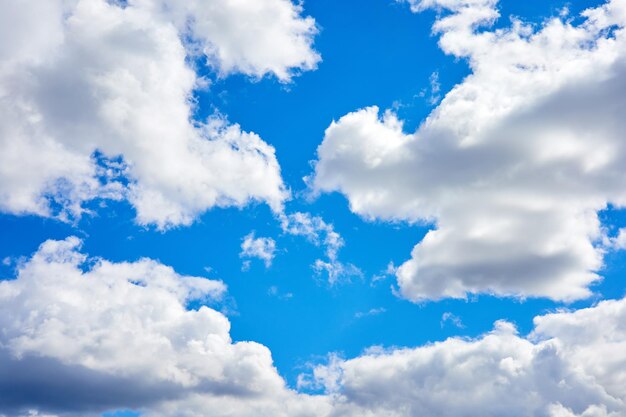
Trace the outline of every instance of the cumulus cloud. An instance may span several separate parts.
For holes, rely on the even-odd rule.
[[[309,395],[288,389],[272,363],[270,350],[255,342],[232,342],[228,318],[204,304],[220,299],[226,289],[223,282],[178,274],[171,268],[149,259],[116,263],[82,254],[79,239],[72,237],[65,240],[44,242],[33,256],[18,267],[17,277],[0,283],[0,415],[95,416],[104,411],[122,408],[140,410],[145,416],[203,417],[208,409],[216,417],[344,417],[371,416],[404,417],[426,414],[434,416],[617,417],[626,414],[626,299],[605,301],[591,308],[571,312],[565,311],[535,317],[535,330],[527,337],[521,337],[511,323],[499,321],[491,332],[475,339],[455,338],[414,348],[368,349],[363,355],[347,360],[331,353],[328,364],[314,368],[310,375],[299,377],[299,388],[322,390],[325,394]]]
[[[319,383],[336,399],[332,416],[375,416],[406,417],[420,415],[443,416],[531,416],[535,417],[620,416],[626,414],[625,354],[626,329],[623,325],[626,314],[626,299],[602,302],[597,306],[572,313],[566,312],[537,317],[535,330],[529,338],[521,337],[511,323],[501,321],[496,323],[493,331],[476,339],[451,338],[444,341],[415,348],[372,350],[354,359],[342,360],[335,355],[330,357],[329,364],[315,369],[309,384]]]
[[[276,245],[275,241],[271,238],[262,237],[256,238],[254,232],[251,232],[242,239],[240,257],[245,258],[257,258],[263,261],[266,267],[270,267],[273,259],[275,255]]]
[[[365,218],[426,223],[434,227],[414,249],[411,258],[397,269],[397,276],[401,294],[412,301],[466,297],[469,292],[522,297],[544,297],[568,301],[588,297],[602,267],[606,236],[596,213],[610,203],[620,209],[626,201],[624,165],[626,154],[623,137],[626,78],[626,3],[622,0],[612,0],[597,8],[586,10],[578,21],[560,16],[534,26],[514,19],[510,27],[491,30],[483,29],[498,17],[496,0],[430,1],[411,1],[414,11],[435,7],[441,12],[433,28],[443,52],[468,61],[472,73],[451,90],[414,133],[404,133],[402,121],[391,112],[372,107],[357,110],[332,123],[326,132],[310,184],[315,192],[341,192],[348,198],[352,211]]]
[[[0,147],[0,211],[64,217],[80,215],[84,202],[96,198],[127,198],[136,209],[139,224],[154,224],[161,228],[191,223],[199,214],[215,206],[242,206],[252,201],[265,202],[278,212],[288,194],[282,180],[274,149],[255,134],[246,132],[220,115],[194,121],[193,92],[207,83],[197,75],[192,63],[202,57],[222,77],[237,71],[258,78],[269,74],[286,83],[299,71],[313,69],[320,58],[311,47],[316,25],[312,18],[301,16],[302,8],[286,0],[263,0],[258,2],[138,0],[114,2],[104,0],[32,1],[0,1]],[[111,169],[110,161],[117,161],[118,169]]]
[[[539,316],[534,319],[535,328],[530,338],[539,341],[551,338],[557,338],[560,344],[560,350],[578,367],[594,377],[606,390],[610,394],[624,401],[626,382],[626,358],[624,357],[626,350],[626,299],[603,301],[593,308],[587,308],[572,312],[568,311]]]
[[[194,416],[193,404],[222,403],[214,415],[249,415],[250,409],[259,406],[259,415],[298,416],[301,408],[306,408],[309,400],[288,390],[273,366],[270,352],[265,346],[252,342],[233,342],[229,334],[230,323],[224,315],[206,306],[195,309],[188,309],[190,303],[202,303],[218,299],[226,291],[223,282],[197,277],[181,276],[171,268],[149,259],[118,263],[89,258],[79,252],[80,240],[72,237],[62,241],[46,241],[37,252],[19,268],[16,279],[0,282],[0,414],[15,415],[33,410],[65,414],[94,415],[105,410],[119,408],[150,409],[150,415]],[[283,402],[293,402],[297,399],[297,403],[279,412]],[[169,407],[180,407],[174,414]],[[223,408],[231,402],[232,409]]]
[[[273,75],[283,82],[289,82],[299,71],[315,69],[321,58],[312,48],[313,38],[317,31],[315,20],[311,17],[302,17],[302,7],[300,3],[289,0],[260,0],[253,3],[247,2],[223,0],[213,0],[209,1],[195,0],[182,2],[175,0],[137,0],[130,2],[151,10],[156,15],[163,15],[167,19],[172,19],[180,31],[191,35],[193,46],[206,57],[208,64],[217,69],[223,76],[237,72],[256,77],[262,77],[269,74]]]

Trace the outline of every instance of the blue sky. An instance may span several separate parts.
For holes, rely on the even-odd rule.
[[[624,295],[623,275],[626,268],[626,258],[621,250],[603,249],[603,265],[595,269],[604,279],[586,285],[594,294],[569,300],[529,293],[516,296],[479,290],[462,298],[440,297],[416,301],[402,294],[393,269],[411,259],[411,250],[430,232],[438,228],[436,222],[413,222],[397,214],[377,214],[375,206],[357,214],[351,208],[358,196],[346,182],[334,193],[303,178],[317,176],[318,146],[335,140],[324,134],[330,123],[369,105],[392,110],[403,123],[404,135],[417,131],[429,115],[439,107],[446,94],[475,71],[466,58],[443,52],[431,27],[439,17],[458,12],[442,9],[412,13],[408,4],[386,0],[352,1],[308,0],[296,16],[312,16],[318,29],[311,46],[322,59],[310,70],[288,63],[283,66],[296,69],[292,80],[281,80],[280,72],[255,69],[226,71],[226,58],[208,57],[221,64],[206,66],[204,55],[187,58],[198,74],[209,80],[206,88],[193,90],[193,118],[200,123],[217,114],[248,132],[254,132],[275,149],[281,177],[293,197],[284,203],[284,214],[302,212],[320,218],[344,239],[336,259],[344,265],[351,264],[361,272],[340,277],[334,285],[312,267],[317,259],[326,259],[326,245],[288,232],[280,226],[279,214],[252,191],[247,191],[256,201],[229,207],[203,206],[189,224],[173,224],[160,231],[156,223],[137,224],[137,207],[126,198],[110,199],[100,195],[80,202],[88,212],[69,214],[69,220],[27,209],[12,209],[5,203],[0,219],[0,276],[12,281],[44,241],[77,236],[83,241],[79,251],[93,258],[80,266],[86,273],[100,258],[115,263],[134,262],[146,257],[173,268],[177,273],[223,281],[228,290],[221,299],[193,301],[186,307],[197,310],[203,304],[223,313],[230,321],[232,342],[251,341],[267,346],[280,376],[291,390],[318,394],[333,393],[328,384],[299,384],[297,378],[329,363],[329,355],[336,354],[344,361],[360,357],[366,349],[376,345],[386,349],[415,348],[457,336],[478,341],[501,319],[516,325],[521,339],[536,329],[533,318],[560,310],[574,311],[597,305],[602,300],[620,300]],[[549,18],[557,18],[566,6],[570,17],[561,18],[576,26],[580,11],[603,4],[598,1],[501,1],[496,5],[501,17],[477,32],[510,27],[512,15],[540,29]],[[254,230],[256,237],[273,238],[277,247],[269,267],[260,259],[250,258],[247,269],[240,254],[243,238]],[[626,219],[616,196],[599,215],[605,239],[616,239]],[[89,408],[104,416],[165,415],[169,412],[137,401],[107,409]],[[580,416],[585,407],[563,403],[565,408]],[[49,411],[43,405],[40,412],[74,415],[61,407]],[[548,415],[537,411],[519,411],[510,415]],[[146,178],[130,174],[130,182]],[[594,247],[601,247],[600,238],[594,237]],[[451,164],[443,169],[454,172],[456,165]],[[608,389],[613,398],[625,398]],[[584,189],[576,194],[584,201]],[[28,415],[11,409],[15,416]],[[547,283],[552,277],[537,277]],[[34,402],[26,408],[39,409]],[[612,188],[608,195],[618,196]],[[397,175],[414,175],[398,171]]]

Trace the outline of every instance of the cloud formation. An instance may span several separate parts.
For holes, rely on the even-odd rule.
[[[66,217],[81,215],[84,202],[96,198],[127,198],[136,209],[138,224],[154,224],[160,228],[191,223],[199,214],[215,206],[242,206],[252,201],[265,202],[278,212],[288,195],[273,148],[254,133],[248,133],[217,115],[201,121],[194,120],[193,92],[208,83],[197,75],[192,63],[203,59],[220,76],[238,72],[257,78],[270,75],[286,83],[298,72],[315,68],[320,57],[311,47],[316,29],[314,19],[301,16],[302,8],[286,0],[263,0],[250,4],[221,0],[202,1],[132,0],[125,2],[98,0],[46,1],[45,5],[30,0],[0,3],[0,147],[0,210],[11,213]]]
[[[149,259],[115,263],[81,254],[79,239],[72,237],[62,241],[47,241],[19,267],[16,279],[0,281],[0,415],[27,415],[29,411],[58,416],[95,416],[106,410],[135,408],[147,416],[199,417],[212,409],[212,416],[345,417],[370,416],[409,417],[426,413],[433,416],[616,417],[626,414],[626,299],[604,301],[593,307],[572,312],[559,312],[536,317],[534,331],[527,337],[520,336],[512,323],[497,322],[492,332],[474,339],[456,338],[413,348],[370,348],[362,355],[348,361],[332,354],[328,365],[316,367],[310,375],[299,378],[301,388],[321,388],[326,394],[309,395],[288,389],[273,365],[270,350],[256,342],[232,342],[228,319],[210,307],[189,308],[218,300],[225,291],[224,283],[199,277],[181,276],[171,268]]]
[[[413,250],[410,259],[398,268],[397,277],[402,296],[414,301],[452,297],[462,298],[473,292],[522,297],[541,297],[569,301],[588,297],[602,267],[606,236],[596,213],[611,204],[620,209],[626,201],[624,166],[626,155],[622,110],[626,104],[626,44],[625,40],[626,2],[615,0],[584,12],[579,24],[558,16],[535,26],[513,19],[511,27],[485,30],[498,17],[497,0],[435,1],[411,1],[413,11],[436,7],[441,13],[433,27],[443,52],[468,61],[472,73],[451,90],[413,134],[404,133],[402,122],[389,110],[380,115],[377,107],[363,108],[334,121],[326,131],[310,184],[315,192],[341,192],[348,198],[352,211],[367,219],[428,223],[435,226]]]
[[[190,310],[189,303],[204,304],[217,300],[226,291],[223,282],[197,277],[181,276],[171,268],[149,259],[119,263],[89,258],[79,252],[80,240],[71,236],[66,241],[45,241],[34,255],[19,268],[16,279],[0,282],[0,379],[0,414],[15,415],[31,409],[68,415],[94,415],[115,408],[150,409],[150,415],[194,415],[193,405],[200,398],[204,407],[211,402],[219,402],[225,415],[249,415],[251,407],[259,407],[259,415],[301,415],[289,407],[283,412],[262,414],[264,407],[273,410],[283,407],[283,403],[297,397],[295,393],[288,391],[272,364],[271,354],[267,348],[255,342],[232,342],[230,335],[230,323],[224,315],[206,306]],[[307,401],[304,395],[294,407],[306,407]],[[231,412],[223,406],[232,402]],[[180,407],[174,414],[169,407]]]
[[[134,409],[149,417],[338,417],[623,417],[626,413],[626,298],[606,301],[579,311],[560,311],[536,317],[532,333],[520,336],[512,322],[498,321],[491,332],[474,338],[455,337],[417,347],[371,348],[350,360],[331,353],[329,362],[299,379],[299,388],[323,391],[315,396],[290,389],[273,365],[270,349],[256,342],[232,340],[229,320],[213,307],[227,291],[223,282],[181,274],[153,259],[113,262],[83,254],[79,238],[45,241],[30,258],[3,263],[17,266],[16,276],[0,280],[0,417],[94,417],[116,409]],[[345,116],[328,128],[311,183],[316,192],[341,191],[348,197],[352,210],[368,219],[432,223],[435,227],[398,270],[391,262],[385,273],[396,273],[403,296],[415,301],[483,292],[571,300],[589,296],[606,250],[626,247],[626,228],[608,237],[596,213],[607,205],[624,206],[624,72],[626,1],[616,0],[585,12],[582,24],[555,17],[536,28],[515,20],[509,29],[481,30],[497,17],[496,0],[408,0],[414,11],[434,6],[443,13],[434,27],[444,51],[469,61],[473,73],[449,93],[415,134],[406,134],[395,114],[368,107]],[[302,8],[287,0],[230,1],[100,0],[0,1],[0,82],[0,208],[5,212],[66,216],[80,215],[84,202],[96,198],[127,198],[136,208],[138,222],[163,228],[189,223],[207,208],[264,201],[276,212],[284,233],[304,237],[323,248],[325,256],[313,265],[333,283],[361,271],[337,258],[344,241],[331,224],[307,213],[285,214],[281,208],[287,195],[271,145],[218,116],[194,122],[192,92],[203,83],[190,63],[202,56],[221,78],[237,72],[256,78],[270,75],[285,83],[300,71],[314,68],[320,57],[311,49],[314,21],[301,16]],[[275,248],[273,239],[245,236],[241,253],[271,262]],[[463,324],[452,313],[443,313],[442,323]],[[384,308],[375,308],[354,317],[385,313]],[[267,295],[291,298],[271,286]]]
[[[626,329],[623,325],[626,314],[626,299],[603,302],[594,307],[578,311],[549,314],[535,318],[535,331],[527,338],[521,337],[511,323],[499,321],[491,332],[477,339],[454,338],[417,348],[393,349],[372,349],[356,359],[342,360],[333,355],[329,363],[314,370],[313,377],[335,397],[333,416],[376,416],[403,417],[426,415],[442,417],[497,416],[569,417],[573,416],[616,417],[626,414],[626,352]]]

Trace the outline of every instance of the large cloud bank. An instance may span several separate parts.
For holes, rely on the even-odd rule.
[[[163,228],[192,222],[196,216],[214,206],[240,206],[260,200],[279,212],[288,193],[283,183],[273,148],[254,133],[248,133],[216,116],[203,121],[194,121],[193,91],[207,83],[194,70],[193,63],[203,59],[220,77],[237,72],[258,78],[269,75],[287,83],[298,72],[315,68],[320,56],[311,47],[316,29],[314,19],[300,16],[301,7],[286,0],[267,0],[248,2],[222,0],[198,1],[138,0],[120,1],[92,0],[0,1],[0,148],[0,210],[11,213],[66,217],[81,214],[84,202],[94,198],[127,198],[136,209],[138,222]]]
[[[232,342],[228,318],[208,307],[190,308],[194,305],[217,302],[226,289],[220,281],[179,275],[171,268],[149,259],[118,263],[88,257],[80,252],[80,240],[72,237],[62,241],[47,241],[18,268],[17,278],[0,282],[0,415],[18,416],[36,412],[60,416],[95,416],[106,410],[133,407],[147,416],[310,417],[346,417],[369,416],[404,417],[426,414],[433,416],[619,417],[626,414],[626,299],[602,302],[594,307],[574,312],[562,312],[536,317],[534,331],[527,337],[518,336],[512,323],[498,322],[493,331],[476,339],[454,338],[417,348],[391,349],[373,348],[351,361],[334,358],[326,365],[318,367],[304,380],[325,390],[325,394],[307,395],[288,389],[272,364],[271,351],[256,342]]]
[[[607,238],[596,213],[611,204],[622,208],[626,200],[626,147],[623,111],[626,97],[626,1],[614,0],[584,12],[580,20],[556,17],[534,26],[514,19],[510,27],[493,30],[483,30],[498,17],[496,0],[412,1],[413,11],[435,8],[441,13],[433,28],[444,52],[468,61],[472,73],[449,92],[414,134],[404,133],[402,122],[390,110],[381,115],[377,107],[360,109],[331,124],[318,151],[318,160],[310,184],[316,192],[339,191],[346,196],[353,211],[367,219],[432,223],[434,227],[413,250],[411,259],[398,268],[397,277],[402,296],[415,301],[448,297],[461,298],[472,292],[524,297],[535,296],[567,301],[588,297],[601,269]]]

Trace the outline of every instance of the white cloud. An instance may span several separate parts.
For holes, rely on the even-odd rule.
[[[286,215],[280,215],[281,226],[284,232],[296,236],[302,236],[317,245],[323,244],[327,252],[329,257],[336,257],[338,251],[344,244],[342,237],[334,229],[333,225],[326,223],[320,216],[313,216],[309,213],[303,212],[297,212]]]
[[[413,348],[369,349],[361,356],[347,360],[331,354],[328,365],[315,367],[310,375],[299,378],[299,388],[323,390],[325,395],[308,395],[289,390],[273,365],[269,349],[254,342],[232,342],[228,319],[208,306],[188,310],[189,303],[216,300],[226,291],[223,283],[198,277],[181,276],[171,268],[149,259],[117,263],[87,257],[79,251],[80,241],[76,237],[60,241],[46,241],[32,257],[19,266],[17,278],[0,282],[0,353],[0,415],[95,416],[105,410],[124,408],[138,409],[148,416],[200,417],[210,410],[217,417],[346,417],[367,416],[406,417],[425,414],[438,416],[617,417],[626,414],[626,299],[602,302],[590,308],[535,317],[535,329],[528,338],[518,335],[512,323],[497,322],[493,331],[475,339],[457,338]]]
[[[256,238],[254,232],[251,232],[242,239],[240,257],[245,258],[258,258],[264,262],[265,266],[269,268],[275,255],[276,247],[275,241],[271,238],[262,237]]]
[[[340,234],[335,231],[333,225],[325,222],[320,216],[313,216],[309,213],[301,212],[296,212],[291,214],[285,214],[281,213],[279,217],[283,231],[288,234],[298,236],[303,236],[314,244],[323,246],[325,250],[326,259],[317,259],[312,266],[315,272],[318,274],[326,273],[328,282],[331,286],[355,276],[362,276],[362,271],[354,265],[342,263],[338,258],[338,253],[340,249],[344,245],[344,241]]]
[[[142,224],[155,224],[160,228],[191,223],[198,215],[214,206],[242,206],[252,201],[266,202],[277,212],[289,194],[283,183],[273,148],[254,133],[248,133],[218,116],[194,122],[193,91],[204,84],[187,60],[205,54],[209,64],[223,76],[238,71],[258,78],[270,74],[287,83],[297,71],[313,69],[320,57],[311,48],[315,27],[314,19],[301,17],[302,8],[286,0],[265,0],[256,2],[131,0],[125,6],[102,0],[36,1],[0,2],[0,139],[0,210],[16,214],[31,213],[46,216],[77,216],[83,211],[81,203],[97,197],[129,199],[137,211],[137,221]],[[123,157],[122,173],[131,183],[127,186],[94,160],[96,150],[106,159]]]
[[[298,389],[318,390],[323,389],[326,394],[333,394],[340,390],[339,381],[343,359],[336,353],[330,353],[327,357],[327,361],[325,365],[321,366],[315,366],[310,363],[306,365],[312,368],[310,374],[305,373],[298,375],[297,382]]]
[[[348,197],[351,210],[367,219],[432,223],[434,227],[413,250],[411,259],[399,267],[397,275],[402,296],[414,301],[447,297],[462,298],[471,292],[523,297],[534,296],[568,301],[588,297],[603,261],[605,236],[596,212],[610,203],[619,208],[626,202],[624,166],[626,154],[622,133],[626,130],[621,112],[625,105],[626,44],[623,26],[626,21],[626,2],[614,0],[584,13],[585,20],[577,25],[558,16],[536,27],[514,20],[511,27],[488,31],[477,27],[491,23],[497,16],[496,0],[433,1],[412,2],[415,11],[428,7],[440,8],[441,14],[434,26],[443,52],[468,60],[472,74],[451,90],[414,134],[404,133],[401,121],[389,110],[380,117],[376,106],[358,110],[331,124],[320,147],[314,176],[308,181],[315,192],[339,191]]]
[[[302,6],[289,0],[260,0],[252,3],[243,1],[215,0],[208,1],[194,0],[182,2],[174,0],[137,0],[132,3],[151,10],[155,15],[164,14],[166,19],[172,19],[181,32],[191,31],[193,42],[199,51],[207,57],[208,63],[224,75],[237,72],[256,77],[272,74],[282,81],[288,82],[297,71],[315,69],[321,58],[312,48],[313,38],[317,31],[314,19],[310,17],[301,17]]]
[[[520,337],[512,324],[501,321],[496,323],[493,331],[476,339],[455,338],[415,348],[372,350],[354,359],[342,360],[332,355],[327,366],[320,366],[313,371],[312,379],[300,378],[310,385],[320,384],[335,398],[333,416],[375,416],[406,417],[419,415],[444,416],[526,416],[530,417],[621,416],[626,414],[626,348],[626,329],[623,325],[626,314],[626,299],[602,302],[595,307],[572,313],[552,314],[535,318],[536,328],[530,338]]]
[[[100,259],[89,259],[78,251],[80,240],[73,237],[62,241],[47,241],[19,269],[17,279],[0,282],[0,398],[0,414],[16,415],[33,410],[71,415],[94,415],[107,409],[124,408],[149,409],[149,415],[172,415],[187,416],[202,415],[193,405],[218,405],[213,416],[245,416],[259,406],[259,415],[294,416],[314,415],[304,411],[312,401],[323,403],[324,399],[309,399],[289,391],[273,366],[270,352],[265,346],[252,342],[233,342],[229,334],[230,322],[220,313],[205,306],[188,311],[187,303],[214,300],[225,292],[224,283],[197,277],[181,276],[168,267],[146,258],[133,262],[113,263]],[[174,414],[169,407],[178,407]]]
[[[317,367],[301,387],[323,387],[326,395],[310,396],[289,390],[273,365],[270,351],[259,343],[231,341],[229,319],[212,308],[189,306],[217,299],[226,291],[223,282],[181,275],[152,259],[115,263],[82,255],[78,238],[45,242],[33,256],[19,265],[17,278],[0,282],[0,412],[10,416],[94,416],[107,409],[134,408],[149,416],[216,417],[411,417],[417,415],[507,417],[620,417],[626,415],[626,299],[602,302],[592,308],[538,316],[530,337],[520,337],[511,323],[497,322],[494,331],[475,339],[454,338],[416,348],[373,350],[349,361],[332,354],[329,366]],[[622,96],[622,32],[606,39],[601,29],[624,20],[625,2],[613,1],[605,8],[587,12],[591,22],[575,28],[556,19],[535,33],[520,25],[497,32],[473,32],[476,23],[493,19],[495,2],[482,0],[412,2],[415,8],[437,6],[454,9],[437,24],[445,51],[470,58],[473,74],[450,93],[415,135],[402,133],[401,123],[389,112],[381,121],[374,107],[350,114],[329,128],[316,169],[315,184],[320,191],[339,189],[348,195],[353,210],[366,217],[413,221],[431,220],[437,225],[398,272],[403,295],[415,300],[480,292],[572,299],[586,296],[601,262],[603,248],[592,246],[604,237],[595,212],[610,202],[623,205]],[[189,95],[199,80],[186,64],[180,25],[203,10],[211,19],[213,2],[172,3],[132,2],[123,9],[99,0],[0,3],[0,39],[14,39],[0,44],[0,200],[4,211],[50,215],[50,194],[70,212],[81,212],[80,203],[96,196],[129,197],[137,209],[139,222],[166,226],[189,222],[212,205],[241,205],[252,199],[266,201],[279,212],[285,193],[272,149],[259,138],[217,118],[198,124],[190,122]],[[295,68],[308,69],[316,58],[308,57],[311,29],[292,2],[273,0],[254,4],[273,4],[272,19],[300,20],[300,48],[260,52],[281,29],[266,38],[261,33],[208,43],[220,24],[234,25],[236,35],[252,26],[250,20],[218,18],[205,26],[190,26],[195,44],[224,75],[236,70],[257,77],[271,72],[286,82]],[[303,212],[280,217],[286,233],[304,236],[326,249],[326,264],[336,267],[343,241],[330,224]],[[123,154],[132,186],[97,180],[96,175],[116,179],[115,167],[97,168],[90,156],[95,148],[110,156]]]

